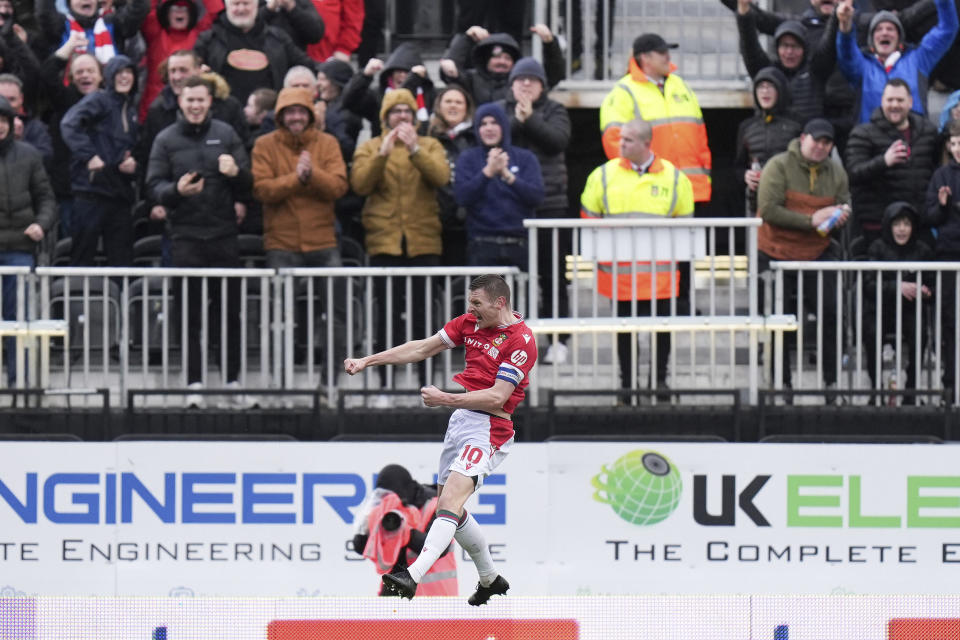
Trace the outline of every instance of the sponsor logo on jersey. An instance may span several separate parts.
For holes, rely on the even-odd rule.
[[[500,352],[499,351],[496,347],[490,347],[490,348],[487,352],[490,357],[492,358],[496,358],[498,357]]]
[[[515,350],[510,356],[510,361],[514,364],[518,366],[523,366],[526,362],[528,358],[527,354],[521,350]]]
[[[469,337],[464,340],[464,345],[475,347],[485,351],[490,348],[490,344],[476,338]]]
[[[521,334],[525,341],[525,344],[528,344],[531,338],[532,337],[528,334],[524,334],[526,333],[522,334]]]

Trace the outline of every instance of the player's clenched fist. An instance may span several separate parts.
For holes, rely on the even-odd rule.
[[[429,407],[442,406],[441,402],[441,398],[446,395],[446,394],[435,386],[431,385],[421,388],[421,396],[425,406]]]
[[[344,369],[347,374],[354,375],[362,371],[365,367],[364,359],[360,358],[346,358],[344,361]]]

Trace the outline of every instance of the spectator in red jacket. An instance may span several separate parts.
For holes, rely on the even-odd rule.
[[[350,62],[350,57],[360,44],[365,13],[363,0],[312,0],[325,25],[324,35],[320,42],[307,46],[307,53],[314,60],[321,62],[325,61],[332,56],[346,62]]]
[[[151,9],[141,29],[146,45],[145,61],[147,72],[146,86],[140,103],[139,118],[143,122],[154,99],[159,95],[165,84],[160,73],[160,65],[175,51],[193,49],[198,34],[209,28],[217,15],[223,8],[223,0],[151,0]]]

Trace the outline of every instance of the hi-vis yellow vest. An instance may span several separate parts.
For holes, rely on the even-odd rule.
[[[692,216],[694,207],[694,199],[691,181],[669,161],[656,157],[647,171],[641,176],[626,159],[614,159],[595,169],[588,178],[581,200],[581,218],[595,218],[616,216],[636,218]],[[634,300],[668,299],[677,296],[681,274],[675,262],[659,261],[654,265],[650,262],[618,261],[615,268],[612,262],[597,263],[597,287],[601,295],[612,299],[613,277],[616,270],[617,288],[617,300],[623,301]],[[654,287],[652,274],[655,270],[657,275]]]
[[[710,171],[712,160],[701,110],[694,93],[679,76],[672,73],[666,77],[662,95],[656,84],[648,79],[632,57],[629,62],[629,73],[623,77],[605,97],[600,107],[600,124],[604,149],[607,157],[612,159],[619,156],[620,129],[626,122],[641,117],[652,125],[653,131],[651,148],[655,155],[673,163],[691,180],[696,202],[708,202],[711,197]]]

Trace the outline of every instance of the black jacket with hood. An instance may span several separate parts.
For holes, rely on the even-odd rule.
[[[250,160],[239,136],[231,126],[209,116],[199,125],[190,124],[181,113],[176,123],[166,128],[157,136],[151,149],[147,177],[148,192],[153,201],[167,208],[172,239],[212,240],[236,235],[238,231],[234,202],[250,202],[252,180]],[[198,170],[204,179],[204,188],[200,194],[187,197],[180,195],[176,183],[184,174]],[[231,154],[240,169],[232,179],[220,173],[218,157],[222,154]]]
[[[16,75],[23,84],[24,104],[29,109],[34,111],[37,107],[37,100],[41,92],[41,85],[40,81],[41,65],[33,51],[10,30],[0,27],[0,73],[10,73]]]
[[[14,139],[13,120],[16,114],[6,99],[0,97],[0,117],[5,117],[9,122],[8,135],[0,141],[0,183],[3,187],[0,191],[0,252],[16,251],[33,253],[36,244],[23,233],[30,224],[37,223],[48,233],[56,220],[56,201],[46,173],[40,153],[30,145]]]
[[[138,143],[139,127],[137,118],[136,91],[136,74],[134,78],[134,85],[127,94],[118,94],[114,88],[114,78],[121,69],[130,68],[136,73],[135,65],[126,56],[117,55],[108,62],[103,72],[105,88],[89,94],[67,111],[60,123],[62,138],[71,152],[70,169],[72,190],[74,194],[90,194],[117,200],[134,202],[134,176],[121,173],[117,167],[124,159],[126,153],[134,154]],[[97,155],[106,164],[102,170],[91,172],[87,167],[88,160]]]
[[[448,84],[459,84],[469,91],[477,105],[508,98],[510,93],[508,77],[510,73],[494,74],[487,70],[487,63],[495,46],[499,46],[511,53],[515,62],[522,57],[521,48],[513,37],[505,33],[495,33],[478,43],[464,33],[459,33],[453,38],[444,58],[452,59],[457,67],[458,77],[451,77],[441,72],[441,79]],[[543,44],[543,64],[546,74],[547,84],[544,88],[545,93],[565,78],[565,61],[558,41],[555,37],[551,42]]]
[[[771,59],[760,44],[756,23],[756,13],[752,11],[744,15],[737,14],[737,22],[740,35],[740,51],[750,77],[755,79],[760,70],[772,65],[779,69],[787,79],[793,98],[793,103],[789,107],[799,122],[804,123],[812,118],[823,116],[824,110],[825,86],[836,64],[836,44],[821,43],[813,52],[807,51],[806,29],[797,21],[785,21],[776,30],[774,42],[786,35],[793,35],[804,44],[804,57],[799,67],[790,70],[782,64],[778,58]]]
[[[416,46],[410,43],[403,43],[388,57],[379,75],[379,87],[377,91],[372,88],[373,78],[361,72],[355,73],[342,89],[340,103],[342,107],[370,122],[372,138],[380,134],[380,108],[383,97],[388,90],[405,87],[416,99],[419,89],[423,91],[424,104],[429,110],[432,106],[435,96],[433,82],[428,75],[423,77],[410,71],[414,67],[423,65],[422,58]],[[394,69],[410,72],[404,82],[400,87],[389,87],[390,74]],[[417,128],[424,132],[423,121]]]
[[[738,181],[745,189],[745,174],[755,160],[763,167],[768,160],[777,154],[786,151],[790,141],[799,136],[803,127],[789,114],[789,107],[792,97],[790,89],[782,72],[777,67],[768,67],[759,71],[753,81],[753,95],[756,108],[754,115],[741,123],[738,128],[736,153],[734,165]],[[778,98],[773,108],[768,111],[761,109],[756,97],[757,86],[764,81],[769,81],[777,87]],[[751,212],[756,212],[756,192],[752,191],[748,202]]]
[[[533,113],[522,123],[516,118],[515,111],[517,102],[511,92],[507,92],[509,97],[499,103],[508,115],[510,121],[511,139],[514,146],[527,149],[534,153],[539,161],[542,174],[545,196],[543,201],[538,208],[538,212],[553,212],[549,215],[567,216],[568,204],[568,176],[565,155],[571,136],[571,124],[566,108],[561,104],[547,97],[546,87],[539,98],[533,105]]]
[[[909,262],[930,261],[934,260],[934,252],[927,244],[918,238],[921,220],[916,209],[909,202],[897,201],[887,206],[882,216],[882,235],[870,244],[867,255],[870,261]],[[913,232],[906,245],[898,245],[893,238],[892,225],[895,218],[907,216],[912,224]],[[886,310],[895,308],[886,299],[894,300],[897,292],[895,272],[883,272],[881,288],[885,299],[882,308]],[[864,300],[866,304],[875,305],[876,272],[867,271],[865,275]],[[935,283],[935,273],[931,271],[922,274],[922,282],[932,288]],[[917,273],[905,271],[900,273],[902,281],[912,281]]]

